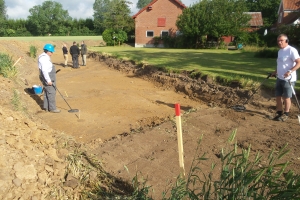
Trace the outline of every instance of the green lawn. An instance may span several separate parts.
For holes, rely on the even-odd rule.
[[[111,54],[116,56],[138,62],[142,62],[159,67],[164,67],[170,70],[196,70],[201,72],[204,74],[208,74],[214,77],[219,76],[228,80],[241,80],[243,79],[249,82],[253,81],[260,83],[266,78],[269,72],[273,72],[276,67],[276,59],[256,58],[254,57],[254,53],[250,52],[244,52],[236,50],[196,49],[198,50],[190,49],[173,49],[151,48],[118,47],[91,47],[89,49],[94,51]],[[275,78],[271,78],[264,83],[268,87],[273,88],[275,83]]]
[[[72,41],[89,40],[102,40],[102,36],[40,36],[38,37],[0,37],[0,41],[3,40],[13,40],[30,41],[36,40],[43,41],[48,41],[50,39],[54,41]]]

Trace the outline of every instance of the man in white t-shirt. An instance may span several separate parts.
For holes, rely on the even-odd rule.
[[[286,121],[288,118],[291,105],[291,98],[293,94],[292,89],[290,83],[294,86],[297,79],[296,71],[300,66],[300,58],[297,49],[296,49],[288,44],[288,37],[284,34],[280,34],[277,38],[277,42],[280,49],[278,52],[277,67],[276,71],[272,73],[273,77],[277,75],[277,79],[275,88],[276,102],[276,116],[272,119],[279,121]],[[283,102],[285,106],[283,107]]]

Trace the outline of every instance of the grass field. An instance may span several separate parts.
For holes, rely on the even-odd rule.
[[[120,58],[132,60],[140,63],[144,63],[167,69],[172,71],[191,70],[199,71],[203,74],[207,74],[216,77],[218,76],[224,78],[229,81],[232,80],[240,80],[250,86],[262,82],[267,76],[269,72],[273,72],[276,67],[276,59],[258,58],[254,57],[254,52],[245,52],[237,50],[232,50],[200,49],[174,49],[152,48],[117,47],[91,47],[90,49],[94,51],[111,54]],[[269,78],[271,79],[265,82],[266,87],[273,88],[275,83],[275,78]]]
[[[48,41],[50,39],[54,41],[72,41],[89,40],[103,40],[102,37],[103,36],[41,36],[37,37],[0,37],[0,41],[3,40],[12,40],[29,41],[37,40],[42,41]]]

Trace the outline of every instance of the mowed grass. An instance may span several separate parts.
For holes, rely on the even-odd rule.
[[[32,41],[36,40],[43,41],[50,41],[48,40],[57,41],[73,41],[90,40],[97,40],[95,41],[101,40],[101,41],[103,40],[102,36],[41,36],[37,37],[0,37],[0,41],[3,40],[11,40],[28,41]]]
[[[276,59],[264,58],[255,58],[253,52],[245,52],[238,50],[227,50],[205,49],[175,49],[153,48],[116,47],[91,47],[90,50],[113,55],[124,59],[133,60],[139,63],[144,63],[162,68],[165,68],[171,71],[195,70],[211,76],[215,78],[218,77],[224,78],[228,80],[241,80],[251,82],[255,82],[254,86],[257,86],[257,83],[261,83],[268,75],[268,73],[273,72],[276,68]],[[273,88],[275,83],[275,78],[271,78],[263,83],[267,88]]]

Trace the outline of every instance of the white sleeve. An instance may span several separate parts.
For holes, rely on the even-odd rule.
[[[299,54],[297,50],[298,49],[292,48],[291,50],[293,51],[291,51],[292,55],[293,62],[295,62],[295,60],[299,58]],[[295,63],[294,64],[295,66]]]
[[[43,75],[47,82],[52,82],[49,75],[49,71],[50,73],[52,69],[52,64],[48,57],[47,56],[43,56],[39,58],[39,61],[41,65],[41,70],[43,74]]]

